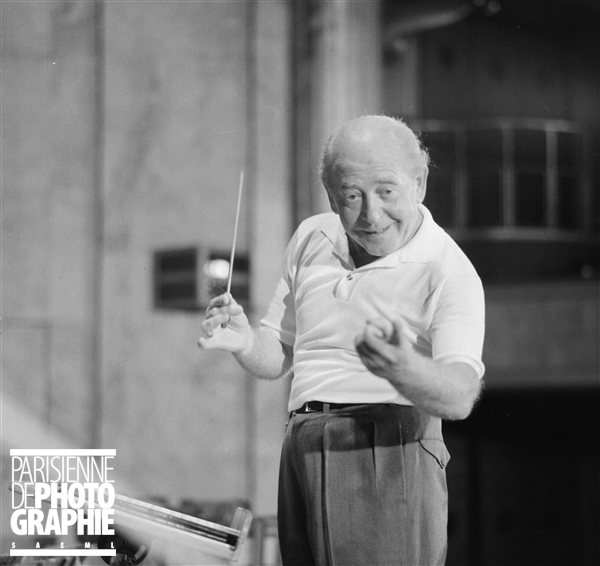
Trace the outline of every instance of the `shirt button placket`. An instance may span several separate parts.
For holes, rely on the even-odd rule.
[[[334,292],[335,296],[338,300],[344,301],[348,301],[352,292],[352,290],[355,284],[354,273],[349,273],[340,278]]]

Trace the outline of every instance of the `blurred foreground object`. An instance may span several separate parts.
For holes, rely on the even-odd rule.
[[[115,503],[115,524],[117,532],[121,525],[135,533],[139,533],[140,538],[151,540],[153,557],[163,559],[169,564],[228,564],[238,560],[243,544],[246,540],[252,519],[252,512],[239,507],[234,514],[231,526],[228,527],[118,494]],[[133,534],[129,543],[138,542]]]
[[[116,556],[101,556],[102,560],[108,565],[137,565],[142,563],[152,549],[152,563],[175,565],[176,564],[213,565],[230,564],[238,560],[249,531],[253,513],[238,506],[235,512],[230,526],[226,526],[125,496],[116,494],[114,505],[114,535],[100,535],[95,542],[98,549],[114,549]],[[0,564],[29,564],[43,566],[54,564],[61,566],[75,566],[76,563],[54,555],[66,552],[61,550],[55,551],[49,547],[42,550],[26,551],[37,556],[2,556]],[[73,550],[85,555],[86,551],[81,546]],[[83,563],[87,559],[82,556],[76,559]],[[89,543],[85,543],[85,548],[90,548]]]

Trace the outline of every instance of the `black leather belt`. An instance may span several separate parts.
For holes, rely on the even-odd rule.
[[[348,404],[332,403],[326,403],[318,401],[310,401],[312,402],[307,402],[301,407],[293,412],[302,414],[306,413],[319,412],[328,412],[331,410],[337,410],[364,405],[364,403],[352,403]]]

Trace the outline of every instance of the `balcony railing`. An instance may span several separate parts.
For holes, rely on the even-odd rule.
[[[471,121],[422,120],[410,122],[413,128],[421,132],[422,141],[429,150],[432,160],[428,183],[428,195],[425,202],[438,222],[458,238],[541,240],[557,239],[564,241],[589,240],[598,228],[594,225],[597,215],[597,173],[594,169],[592,141],[579,124],[563,120],[519,119],[483,119]]]

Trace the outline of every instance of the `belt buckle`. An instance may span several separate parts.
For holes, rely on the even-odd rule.
[[[302,412],[307,413],[318,412],[318,410],[316,409],[312,409],[310,406],[310,402],[306,402],[303,406],[302,408]]]

